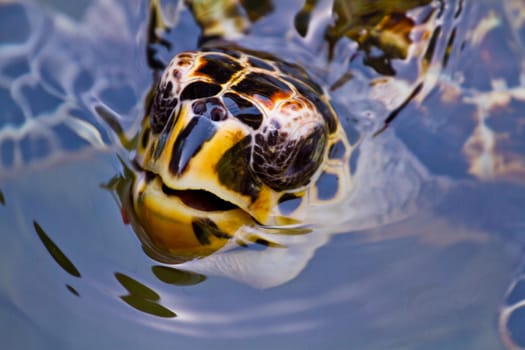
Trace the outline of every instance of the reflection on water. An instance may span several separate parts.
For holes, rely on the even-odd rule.
[[[60,249],[45,232],[35,220],[33,223],[35,231],[43,244],[49,253],[58,264],[61,267],[68,273],[73,276],[78,278],[82,277],[80,273],[73,263],[70,260]],[[68,284],[66,284],[66,288],[73,294],[77,296],[81,296],[75,288]]]
[[[189,271],[179,270],[175,268],[167,266],[152,266],[152,271],[155,276],[161,281],[165,283],[180,286],[186,286],[195,285],[205,281],[206,280],[206,276]]]
[[[297,61],[310,69],[323,85],[332,87],[332,97],[353,146],[351,166],[354,183],[351,196],[340,206],[311,213],[321,224],[309,231],[247,230],[241,240],[231,240],[219,252],[204,258],[169,266],[148,257],[114,201],[124,204],[117,179],[126,176],[128,154],[117,144],[136,131],[152,79],[145,57],[147,6],[104,1],[86,3],[74,14],[54,1],[22,5],[12,2],[0,6],[0,143],[0,329],[3,348],[87,349],[134,348],[298,348],[319,347],[373,349],[478,349],[525,348],[525,271],[522,266],[525,224],[521,210],[525,204],[523,128],[525,95],[523,76],[524,9],[521,1],[486,2],[449,1],[358,2],[336,1],[240,2],[253,30],[241,43]],[[173,2],[164,2],[162,11],[173,30],[165,35],[172,45],[157,50],[162,63],[176,52],[195,48],[200,32],[190,13]],[[318,188],[322,196],[333,196],[333,179],[325,178]],[[283,207],[298,205],[293,200],[283,202]]]
[[[137,310],[160,317],[171,318],[176,316],[176,314],[159,303],[160,297],[156,292],[132,278],[121,273],[115,273],[115,277],[130,294],[119,296],[122,300]]]
[[[120,283],[129,293],[119,297],[125,302],[137,310],[160,317],[176,317],[176,314],[159,303],[160,297],[156,292],[129,276],[122,273],[115,273],[115,277]],[[187,271],[180,270],[167,266],[152,266],[152,273],[161,281],[168,284],[182,286],[191,286],[203,282],[206,278],[205,276]],[[36,221],[33,223],[35,231],[45,247],[53,258],[66,272],[75,277],[80,278],[81,275],[77,268],[44,231]],[[66,284],[67,289],[76,296],[81,296],[75,288],[68,284]]]
[[[33,223],[35,231],[42,242],[50,254],[53,258],[66,272],[75,277],[81,278],[80,273],[76,267],[49,237],[35,220]]]

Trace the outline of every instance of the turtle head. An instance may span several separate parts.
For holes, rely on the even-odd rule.
[[[221,247],[241,226],[254,224],[277,225],[286,222],[278,210],[279,203],[286,196],[302,197],[310,183],[318,175],[326,157],[330,134],[330,125],[314,103],[298,90],[296,86],[283,78],[284,74],[267,62],[267,67],[256,67],[253,62],[256,58],[245,54],[232,55],[221,52],[186,52],[175,56],[164,72],[154,91],[148,111],[143,121],[135,159],[139,175],[133,187],[132,201],[138,220],[158,246],[166,247],[171,253],[180,254],[182,250],[193,249],[203,256]]]

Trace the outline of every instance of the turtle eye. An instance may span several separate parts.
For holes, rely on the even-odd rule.
[[[293,162],[287,170],[287,174],[291,177],[296,177],[302,186],[308,183],[311,177],[317,170],[321,163],[326,145],[327,142],[326,135],[322,128],[316,128],[309,136],[302,140],[298,145],[297,153]]]
[[[173,85],[171,81],[164,83],[161,81],[157,87],[150,111],[150,119],[151,129],[153,133],[161,133],[178,104],[178,99],[173,93]]]
[[[321,164],[327,143],[326,130],[320,126],[316,126],[308,135],[300,137],[296,139],[289,139],[288,134],[277,130],[273,130],[264,136],[260,134],[256,135],[252,156],[251,166],[253,171],[260,179],[263,182],[276,191],[282,191],[295,189],[307,185]]]

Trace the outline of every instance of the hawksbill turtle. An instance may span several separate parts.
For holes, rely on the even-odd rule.
[[[513,203],[502,215],[509,224],[500,230],[522,245],[515,205],[520,205],[525,167],[522,143],[525,91],[523,37],[525,8],[518,0],[500,3],[452,1],[362,2],[307,2],[281,25],[264,24],[265,7],[255,10],[245,1],[186,1],[186,5],[160,7],[155,0],[150,3],[150,22],[143,21],[143,13],[133,6],[114,9],[115,4],[101,2],[86,7],[80,24],[63,15],[52,21],[17,4],[2,5],[7,18],[23,18],[32,30],[5,39],[0,66],[0,82],[4,111],[0,133],[0,202],[8,209],[22,208],[16,219],[22,223],[33,220],[36,232],[42,234],[42,214],[26,210],[30,203],[14,189],[13,179],[37,176],[42,169],[82,159],[90,161],[94,154],[106,153],[120,173],[104,187],[114,190],[117,200],[149,256],[158,261],[209,275],[218,274],[263,288],[278,286],[298,276],[318,249],[336,234],[383,227],[431,212],[442,203],[455,203],[464,192],[485,202],[495,184],[505,183],[512,193],[501,196],[502,205]],[[507,348],[525,348],[523,327],[525,270],[520,267],[504,298],[498,319],[498,327]],[[48,199],[65,190],[61,181],[43,177],[34,182],[51,186],[21,186]],[[190,10],[201,34],[169,39],[169,28],[187,24],[180,14]],[[472,238],[455,232],[454,237],[429,235],[441,245]],[[72,181],[67,195],[80,199],[88,187]],[[63,219],[53,216],[46,227],[57,230]],[[147,47],[146,61],[140,48]],[[492,214],[479,220],[488,223]]]

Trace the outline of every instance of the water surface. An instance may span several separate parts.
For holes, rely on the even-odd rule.
[[[126,160],[130,157],[96,110],[109,110],[131,135],[135,132],[144,109],[143,100],[153,80],[145,55],[147,4],[124,5],[111,1],[84,2],[73,8],[60,0],[21,5],[13,1],[0,5],[0,335],[5,349],[203,348],[350,349],[504,349],[498,330],[498,314],[510,284],[522,270],[525,221],[520,209],[525,205],[525,150],[524,139],[525,102],[523,6],[517,1],[425,1],[393,2],[390,15],[366,6],[367,2],[307,2],[313,9],[296,0],[279,4],[268,1],[255,10],[246,1],[245,8],[252,21],[252,34],[240,42],[263,49],[304,64],[330,92],[348,136],[361,141],[351,162],[355,186],[339,211],[321,214],[338,224],[320,226],[311,233],[288,239],[287,249],[253,247],[180,265],[165,265],[146,256],[130,226],[125,224],[113,193],[103,186],[123,170],[117,155]],[[199,30],[188,10],[179,10],[176,0],[162,4],[166,15],[172,14],[171,49],[159,47],[159,59],[166,59],[178,51],[196,48]],[[525,318],[518,311],[509,325],[515,343],[525,348]],[[525,299],[524,292],[516,291],[513,302]]]

